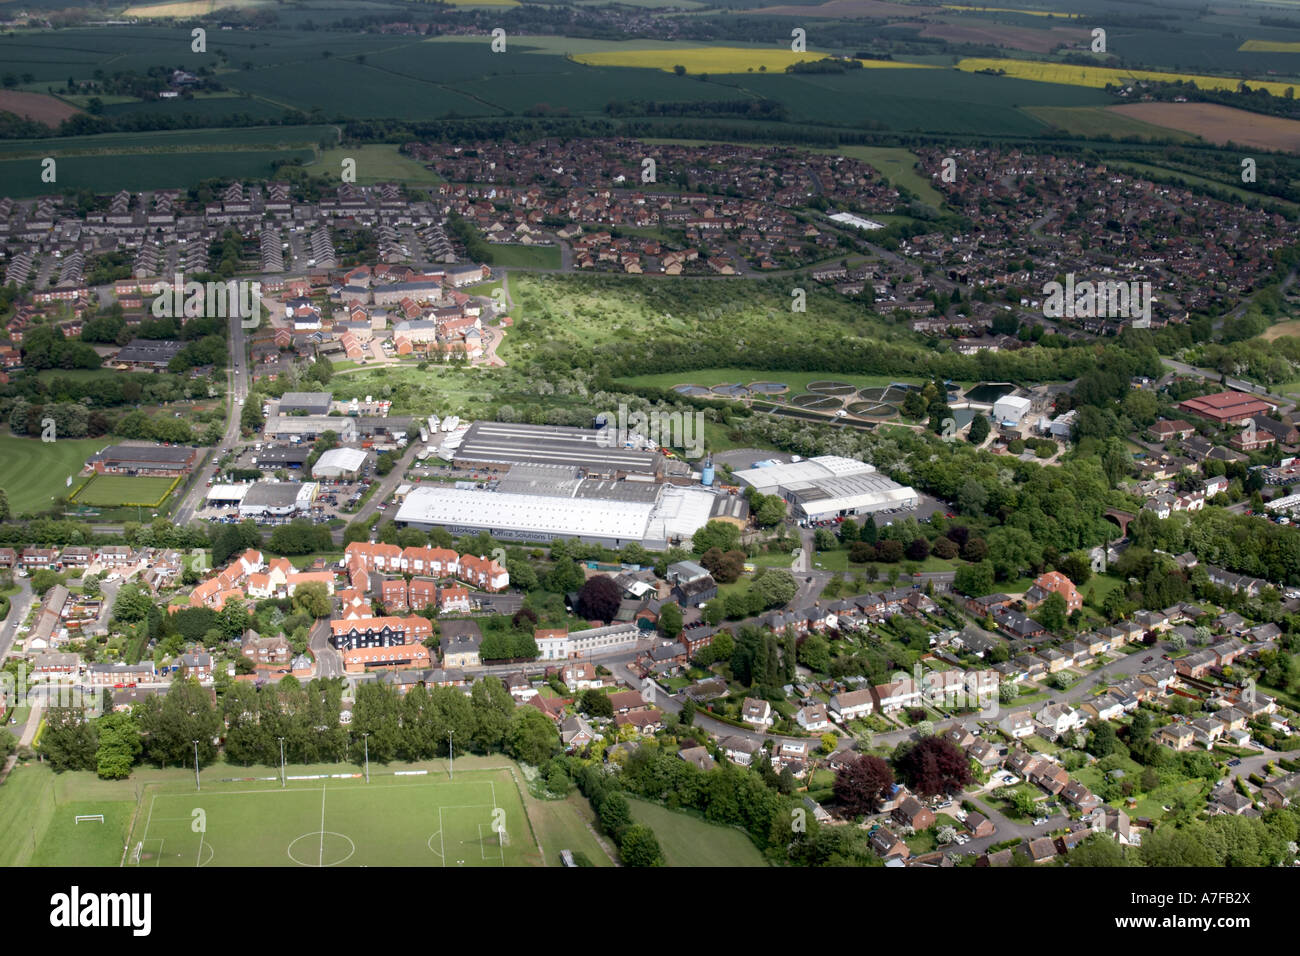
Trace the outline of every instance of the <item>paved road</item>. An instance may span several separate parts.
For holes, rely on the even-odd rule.
[[[34,596],[30,586],[30,579],[15,575],[14,580],[19,589],[19,593],[12,596],[10,611],[0,628],[0,662],[7,658],[15,638],[17,629],[27,614]]]
[[[230,347],[232,363],[227,372],[229,411],[227,427],[220,444],[211,452],[208,462],[193,483],[191,489],[173,516],[173,523],[182,527],[193,519],[208,490],[207,483],[216,473],[217,463],[222,456],[236,446],[239,440],[242,403],[249,395],[249,374],[244,342],[244,330],[241,319],[233,315],[230,320]]]
[[[406,470],[411,467],[416,451],[424,443],[416,441],[409,443],[390,473],[379,480],[379,486],[359,511],[353,515],[340,515],[350,522],[368,522],[371,517],[378,512],[380,504],[393,494],[399,484],[404,483]],[[344,528],[334,529],[333,536],[336,543],[342,543]]]
[[[309,646],[317,662],[317,676],[322,679],[342,676],[344,671],[341,653],[327,643],[331,632],[329,619],[318,619],[310,633]]]

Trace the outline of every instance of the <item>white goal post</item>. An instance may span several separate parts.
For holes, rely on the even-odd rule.
[[[75,818],[75,823],[79,824],[83,822],[97,822],[102,823],[104,822],[104,818],[103,814],[86,814],[84,815],[77,815]]]

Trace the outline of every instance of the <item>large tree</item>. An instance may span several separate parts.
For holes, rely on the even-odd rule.
[[[591,576],[579,591],[578,609],[586,618],[608,622],[613,619],[617,613],[622,597],[622,591],[612,578],[604,574]]]
[[[534,766],[540,766],[556,752],[559,744],[559,737],[553,722],[539,710],[529,705],[516,709],[510,718],[505,737],[506,751],[511,757]]]
[[[855,817],[877,812],[882,802],[891,793],[894,782],[894,774],[888,763],[882,758],[871,755],[861,755],[838,770],[834,782],[834,793],[848,815]]]
[[[954,744],[944,737],[931,736],[923,738],[912,746],[895,761],[895,765],[913,792],[926,796],[957,792],[970,783],[972,778],[968,757]]]

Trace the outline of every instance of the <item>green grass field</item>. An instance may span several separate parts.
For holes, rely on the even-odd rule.
[[[209,771],[200,793],[176,775],[166,783],[147,785],[129,843],[128,866],[480,866],[538,865],[540,855],[509,768],[498,761],[496,769],[466,769],[458,765],[454,781],[441,769],[426,769],[417,775],[399,775],[395,768],[373,767],[369,784],[354,766],[325,768],[330,779],[290,780],[282,789],[274,772],[262,767],[246,772],[223,766]],[[242,771],[255,779],[231,779]],[[504,842],[495,826],[504,826]]]
[[[7,494],[12,514],[16,516],[35,513],[52,505],[54,497],[70,492],[65,486],[66,479],[78,475],[87,459],[111,442],[107,439],[62,439],[46,443],[37,438],[21,438],[6,434],[0,436],[0,486]]]
[[[661,847],[667,866],[755,867],[768,865],[750,839],[740,830],[712,824],[686,813],[670,811],[656,804],[629,797],[632,815],[635,821],[649,826],[653,829]]]
[[[824,152],[852,157],[864,161],[880,172],[892,185],[908,189],[924,203],[936,209],[942,208],[943,196],[934,188],[929,179],[915,168],[918,161],[917,156],[909,150],[901,148],[848,145]]]
[[[530,269],[559,269],[561,265],[561,254],[558,246],[533,246],[514,244],[491,244],[492,263],[498,266]]]
[[[753,369],[718,368],[627,377],[619,380],[626,384],[636,386],[650,386],[669,389],[680,384],[688,384],[710,387],[721,384],[751,384],[757,382],[775,382],[787,385],[790,389],[786,396],[802,393],[810,382],[833,380],[847,383],[862,388],[887,386],[892,382],[917,383],[921,380],[877,375],[844,375],[821,372],[775,372],[764,374]]]
[[[88,771],[56,774],[38,763],[19,765],[0,789],[0,865],[99,866],[362,866],[558,866],[561,848],[582,852],[596,865],[612,864],[588,828],[592,812],[580,796],[558,801],[523,800],[514,776],[519,770],[502,757],[458,757],[453,780],[448,777],[446,761],[371,767],[371,782],[366,784],[361,768],[346,764],[288,768],[288,775],[347,775],[328,779],[290,780],[283,789],[274,768],[238,768],[220,764],[203,770],[199,792],[189,771],[137,768],[128,780],[104,782]],[[76,822],[77,815],[103,814],[105,820]],[[504,825],[506,840],[500,841],[493,823]]]
[[[332,176],[338,176],[343,158],[353,158],[356,162],[357,183],[363,185],[385,182],[395,182],[418,185],[432,185],[442,181],[441,177],[411,157],[399,153],[399,144],[369,144],[322,151],[316,161],[308,165],[308,171],[314,173],[323,172]]]
[[[1089,138],[1106,135],[1116,138],[1136,136],[1155,141],[1194,142],[1197,137],[1181,131],[1149,123],[1111,111],[1105,107],[1076,107],[1030,106],[1024,108],[1029,114],[1053,126],[1071,134]]]
[[[116,475],[95,475],[69,499],[79,505],[110,507],[130,505],[157,507],[164,501],[178,480],[164,477],[139,477]]]

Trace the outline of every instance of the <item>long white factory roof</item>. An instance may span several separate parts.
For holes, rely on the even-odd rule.
[[[581,535],[638,540],[644,537],[654,503],[584,499],[542,495],[492,492],[451,488],[417,487],[405,498],[394,520],[424,524],[475,526],[485,524],[550,536]]]
[[[760,468],[745,469],[734,472],[736,479],[745,484],[761,487],[778,486],[786,487],[794,483],[822,481],[827,479],[875,473],[876,469],[871,464],[840,456],[818,456],[795,462],[783,463]]]

